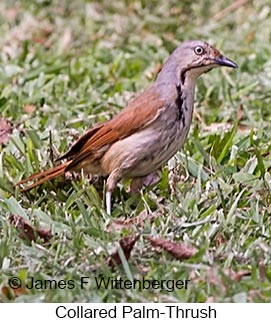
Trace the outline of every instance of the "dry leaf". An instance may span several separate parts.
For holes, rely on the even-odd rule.
[[[139,239],[139,235],[135,236],[127,236],[123,238],[119,241],[119,245],[122,249],[125,256],[126,260],[129,260],[131,252],[135,244],[138,240]],[[113,268],[117,265],[120,265],[121,263],[121,259],[118,252],[119,246],[110,256],[108,260],[107,261],[109,267]]]
[[[12,133],[13,129],[12,125],[8,122],[6,118],[2,117],[0,120],[0,144],[7,144],[9,140],[9,135]]]
[[[36,241],[36,238],[39,237],[46,242],[48,242],[53,236],[50,229],[38,229],[34,228],[29,224],[21,217],[17,215],[12,215],[9,219],[10,223],[12,223],[15,227],[15,228],[19,230],[20,234],[20,238],[31,241]]]
[[[156,248],[158,247],[163,249],[170,253],[173,257],[179,260],[188,259],[195,255],[196,254],[198,250],[196,248],[187,246],[179,243],[160,238],[148,237],[148,239],[152,245],[152,246]]]

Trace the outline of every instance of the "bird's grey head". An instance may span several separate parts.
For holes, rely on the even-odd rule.
[[[195,79],[203,73],[205,73],[216,67],[223,66],[227,66],[233,68],[237,68],[237,64],[231,60],[223,56],[218,50],[207,43],[199,40],[195,40],[193,41],[187,41],[182,43],[170,56],[164,65],[157,79],[160,80],[169,77],[180,80],[184,81],[185,77],[189,76],[191,79]]]

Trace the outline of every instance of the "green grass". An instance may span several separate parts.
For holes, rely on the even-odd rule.
[[[271,249],[270,245],[271,231],[270,121],[271,49],[270,29],[271,9],[265,1],[248,1],[241,7],[223,15],[222,11],[233,1],[218,1],[214,4],[208,0],[199,3],[188,1],[82,1],[31,1],[6,1],[0,3],[0,111],[14,126],[7,145],[0,146],[0,285],[3,289],[11,276],[19,276],[25,284],[32,277],[39,279],[73,280],[75,284],[73,289],[29,290],[14,299],[2,292],[1,301],[32,302],[172,302],[268,302],[271,297]],[[132,197],[125,190],[126,184],[120,183],[114,194],[113,214],[110,218],[105,212],[102,199],[86,178],[59,183],[55,189],[51,182],[27,193],[22,193],[12,185],[33,172],[51,167],[54,160],[69,147],[76,137],[95,124],[109,119],[126,105],[130,98],[147,87],[154,80],[156,68],[182,40],[200,39],[210,42],[239,65],[239,70],[219,69],[202,76],[198,82],[195,107],[197,114],[194,118],[189,137],[182,151],[177,154],[163,170],[159,184]],[[189,289],[170,292],[163,290],[96,290],[94,275],[117,278],[156,279],[190,279]],[[198,253],[188,260],[179,261],[164,251],[157,252],[148,241],[150,234],[198,248]],[[51,229],[54,236],[49,244],[40,240],[30,243],[20,238],[20,234],[8,220],[11,215],[19,215],[36,228]],[[123,264],[113,270],[107,266],[106,259],[121,238],[139,232],[140,236],[128,262],[122,257]],[[145,221],[143,227],[132,225],[119,230],[111,224],[119,217],[135,218],[142,212],[155,216],[154,222]],[[84,289],[79,288],[82,275],[91,277],[90,282]]]

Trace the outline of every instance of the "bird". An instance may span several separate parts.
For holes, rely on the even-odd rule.
[[[215,48],[206,42],[199,40],[183,41],[167,59],[153,83],[144,91],[131,100],[126,107],[111,119],[93,127],[77,140],[66,153],[56,161],[65,161],[50,169],[33,174],[17,183],[20,186],[30,181],[35,182],[22,188],[22,191],[29,190],[47,181],[69,172],[81,172],[85,174],[98,175],[107,178],[106,183],[105,203],[107,213],[111,214],[111,205],[112,193],[120,179],[131,179],[135,186],[141,186],[151,181],[152,176],[172,157],[181,149],[188,135],[193,115],[196,81],[201,74],[206,73],[214,68],[222,66],[237,68],[237,64],[224,56]]]

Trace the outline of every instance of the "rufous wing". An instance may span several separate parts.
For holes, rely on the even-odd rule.
[[[47,181],[63,174],[67,171],[80,167],[80,163],[88,157],[91,164],[91,155],[95,156],[99,150],[105,146],[110,145],[117,141],[122,139],[134,133],[139,130],[144,128],[157,119],[165,106],[164,102],[160,97],[159,93],[151,87],[146,91],[133,100],[130,104],[111,120],[98,125],[91,129],[76,142],[67,153],[60,157],[58,160],[69,159],[65,163],[43,172],[36,173],[17,183],[16,185],[20,185],[32,180],[36,180],[36,182],[24,188],[23,191],[30,189]]]
[[[68,165],[66,171],[71,170],[79,165],[86,158],[90,158],[93,154],[106,145],[110,145],[119,140],[123,139],[139,130],[144,128],[157,119],[165,106],[164,102],[160,97],[159,93],[151,87],[146,91],[133,100],[130,104],[111,120],[101,125],[100,126],[95,133],[90,133],[91,135],[88,139],[84,135],[74,146],[74,151],[76,147],[81,148],[74,155],[72,162]]]

